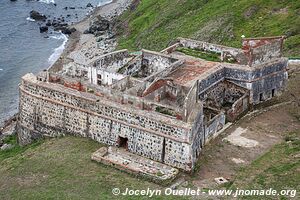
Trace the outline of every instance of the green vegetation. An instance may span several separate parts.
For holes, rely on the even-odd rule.
[[[209,61],[220,62],[221,62],[220,56],[221,55],[213,52],[211,52],[201,51],[196,49],[184,48],[180,47],[182,48],[177,48],[176,50],[185,54],[191,56],[198,58],[204,59]]]
[[[173,116],[175,117],[176,116],[170,109],[159,106],[157,106],[155,110],[155,111],[166,115]]]
[[[300,175],[299,171],[300,167],[300,131],[291,133],[285,137],[285,141],[284,142],[273,147],[265,154],[256,160],[249,166],[242,169],[237,176],[234,182],[230,187],[232,189],[238,188],[241,189],[267,189],[271,188],[280,191],[284,189],[296,190],[299,191],[300,187],[299,185]],[[282,196],[281,199],[290,199]],[[269,198],[272,199],[271,195]],[[267,197],[264,198],[268,199]]]
[[[57,138],[46,140],[42,143],[31,145],[25,148],[17,147],[22,149],[12,157],[2,158],[4,152],[0,151],[1,160],[0,161],[0,199],[94,199],[149,199],[145,196],[115,196],[111,193],[113,188],[119,188],[123,192],[125,188],[134,189],[157,189],[162,188],[155,184],[138,178],[108,166],[91,161],[91,154],[104,145],[91,140],[84,138],[73,137],[69,137]],[[156,196],[152,199],[173,199],[173,197]]]
[[[2,151],[0,151],[0,166],[2,161],[8,158],[13,157],[24,152],[29,149],[33,149],[40,145],[44,141],[38,141],[30,145],[23,147],[19,146],[17,142],[17,138],[16,135],[13,135],[6,137],[3,142],[7,144],[10,144],[14,146],[10,149]]]
[[[286,35],[287,39],[284,46],[285,54],[290,57],[300,57],[300,1],[290,0],[242,0],[229,3],[223,0],[181,0],[177,1],[169,0],[141,0],[137,7],[133,10],[128,11],[120,17],[120,31],[119,48],[127,48],[131,50],[136,50],[142,48],[154,50],[161,50],[167,46],[178,37],[186,37],[236,47],[241,47],[241,36],[252,37],[274,36],[279,35]]]
[[[87,88],[87,91],[90,93],[94,93],[95,91],[91,88]]]

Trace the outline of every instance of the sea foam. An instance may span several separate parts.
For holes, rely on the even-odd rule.
[[[29,21],[34,22],[35,20],[30,17],[27,17],[26,20]]]
[[[99,7],[113,2],[113,0],[108,0],[106,1],[102,2],[104,1],[98,2],[100,3],[96,6]]]
[[[54,5],[55,1],[53,0],[40,0],[38,1],[44,3],[48,4],[53,3]]]
[[[58,59],[63,52],[65,48],[65,46],[68,40],[68,38],[65,34],[61,33],[57,33],[59,34],[57,35],[50,36],[50,38],[59,40],[63,40],[63,41],[62,45],[58,47],[55,49],[54,50],[52,54],[49,58],[48,61],[50,65],[50,66],[54,64]]]

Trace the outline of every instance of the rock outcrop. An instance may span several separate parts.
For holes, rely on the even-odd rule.
[[[46,16],[38,12],[39,11],[32,10],[30,13],[30,18],[31,18],[38,21],[44,21],[48,18]]]
[[[97,16],[93,22],[92,20],[90,27],[83,33],[87,34],[102,35],[103,33],[103,31],[105,31],[109,30],[110,26],[110,21],[107,20],[100,16]]]

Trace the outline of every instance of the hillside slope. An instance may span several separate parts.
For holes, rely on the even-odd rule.
[[[217,43],[235,47],[240,47],[241,43],[241,36],[252,37],[257,37],[281,35],[285,35],[288,37],[285,44],[285,54],[290,57],[300,57],[300,1],[294,0],[237,0],[233,1],[217,0],[135,0],[134,6],[120,17],[119,26],[119,48],[127,48],[131,50],[136,50],[142,48],[154,50],[160,50],[165,47],[177,37],[185,37]]]

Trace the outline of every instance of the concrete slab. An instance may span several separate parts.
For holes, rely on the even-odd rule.
[[[247,132],[247,129],[244,129],[240,127],[238,127],[235,131],[225,138],[223,140],[229,141],[231,144],[242,147],[248,148],[252,148],[258,145],[259,143],[255,140],[249,139],[245,137],[241,136],[242,134]]]
[[[231,160],[236,164],[241,164],[245,163],[245,161],[239,158],[232,158]]]
[[[119,169],[127,172],[133,174],[141,176],[151,180],[157,183],[166,184],[170,182],[176,178],[176,176],[179,172],[179,170],[175,168],[169,166],[137,155],[129,152],[122,148],[110,147],[103,147],[98,150],[92,154],[91,159],[97,162],[113,166]]]

